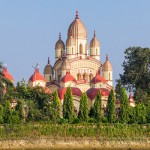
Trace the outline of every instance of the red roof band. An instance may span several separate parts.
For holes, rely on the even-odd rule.
[[[88,89],[86,93],[88,97],[92,100],[95,98],[99,91],[101,92],[102,96],[108,96],[110,92],[108,89],[102,88],[90,88],[89,91]]]
[[[45,78],[42,76],[38,70],[35,70],[34,74],[30,77],[29,81],[33,82],[39,80],[46,82]]]
[[[64,99],[64,95],[66,92],[67,88],[66,87],[62,87],[58,89],[58,95],[60,99],[60,100]],[[75,87],[71,87],[72,95],[75,95],[81,97],[82,93],[80,89]]]
[[[11,80],[9,81],[14,82],[14,79],[11,75],[11,73],[10,75],[6,68],[3,68],[2,74],[3,74],[5,78]]]

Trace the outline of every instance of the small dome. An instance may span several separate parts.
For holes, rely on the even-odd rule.
[[[66,44],[66,46],[75,46],[75,39],[73,38],[71,32],[70,35],[67,39]]]
[[[100,76],[101,75],[97,73],[95,77],[90,81],[95,84],[99,82],[107,83],[106,82],[106,81],[104,77]]]
[[[106,55],[106,60],[102,67],[102,71],[112,71],[112,66],[110,62],[108,60],[108,55]]]
[[[71,67],[69,60],[65,57],[63,57],[63,61],[61,65],[61,70],[66,70],[70,71]]]
[[[110,92],[108,89],[104,88],[91,88],[89,89],[88,89],[86,93],[88,97],[92,100],[95,98],[99,91],[101,92],[102,96],[108,96]]]
[[[77,82],[75,78],[69,73],[71,72],[66,72],[66,75],[60,80],[64,83],[65,83],[69,81]]]
[[[59,39],[56,43],[55,45],[55,49],[61,49],[65,50],[65,45],[63,41],[61,39],[61,34],[59,32]]]
[[[68,31],[68,38],[70,36],[70,32],[72,32],[72,33],[73,38],[77,39],[75,38],[81,38],[82,40],[82,38],[86,39],[87,38],[87,34],[86,29],[84,25],[79,18],[78,13],[78,11],[76,11],[76,17],[74,21],[70,24]]]
[[[45,67],[44,70],[44,74],[53,74],[53,69],[51,65],[50,66],[50,61],[48,56],[48,63]]]
[[[42,81],[46,83],[46,81],[44,77],[42,76],[44,75],[41,75],[38,69],[35,69],[35,70],[34,74],[30,77],[29,82],[40,81]]]
[[[64,95],[66,92],[67,88],[66,87],[62,87],[58,89],[58,95],[60,99],[60,100],[64,99]],[[73,95],[80,97],[81,97],[82,93],[80,89],[75,87],[71,87],[72,95],[75,96]]]
[[[6,67],[3,67],[2,73],[6,79],[8,79],[13,83],[14,83],[14,79],[11,74],[8,73],[10,72],[8,72]]]
[[[94,36],[90,43],[90,48],[95,47],[100,47],[100,44],[96,37],[96,34],[94,30]]]

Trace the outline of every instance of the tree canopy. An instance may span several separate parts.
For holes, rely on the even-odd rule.
[[[126,49],[124,53],[125,53],[125,59],[122,65],[123,67],[123,74],[120,74],[121,82],[124,85],[130,90],[139,91],[142,89],[144,91],[149,95],[150,95],[150,49],[148,48],[134,47],[130,47]],[[136,98],[137,100],[139,99],[137,98]]]

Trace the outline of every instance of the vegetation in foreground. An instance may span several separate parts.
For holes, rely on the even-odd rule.
[[[11,126],[13,125],[7,125],[1,126],[0,131],[0,140],[19,139],[26,139],[49,138],[54,138],[59,139],[63,138],[64,140],[70,138],[76,138],[74,139],[83,138],[91,138],[99,140],[106,140],[135,141],[146,141],[150,139],[150,125],[141,125],[133,124],[135,125],[119,124],[61,124],[41,123],[37,123],[35,124],[17,125]]]
[[[146,141],[150,140],[150,119],[150,52],[150,48],[132,47],[125,50],[125,59],[123,66],[124,71],[119,80],[117,80],[116,95],[114,94],[114,90],[112,89],[109,95],[106,109],[106,113],[101,111],[101,93],[97,94],[94,105],[88,111],[87,97],[86,93],[83,93],[80,100],[79,113],[75,115],[72,96],[70,87],[67,88],[64,98],[63,108],[61,108],[59,97],[56,91],[52,94],[46,93],[44,89],[39,87],[32,88],[27,85],[23,81],[18,83],[16,87],[13,86],[10,81],[5,79],[1,71],[0,72],[0,140],[42,138],[64,138],[62,139],[71,138],[94,138],[99,140],[136,141]],[[134,92],[134,98],[137,102],[134,108],[129,106],[126,89]],[[120,109],[118,113],[116,110],[116,103],[118,99],[120,102]],[[7,91],[5,95],[3,91]],[[0,69],[2,67],[0,63]]]

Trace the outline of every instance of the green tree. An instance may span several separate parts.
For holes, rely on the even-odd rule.
[[[136,111],[134,107],[129,106],[128,111],[128,123],[131,124],[136,122]]]
[[[4,123],[4,110],[2,105],[0,105],[0,124]]]
[[[63,107],[63,118],[68,119],[69,122],[72,122],[74,118],[75,114],[74,113],[74,108],[72,96],[72,92],[70,87],[67,87],[67,88],[66,92],[64,96]]]
[[[128,97],[126,91],[127,90],[123,87],[121,88],[120,103],[120,107],[119,118],[120,122],[125,123],[129,122],[128,121],[128,110],[129,106]]]
[[[147,122],[146,117],[147,116],[146,107],[143,103],[138,103],[140,104],[137,104],[135,108],[136,114],[136,122],[140,124],[146,123]]]
[[[109,123],[114,123],[116,120],[116,113],[115,100],[114,91],[112,88],[108,97],[108,100],[106,108],[106,116]]]
[[[101,106],[101,94],[99,91],[98,94],[96,96],[94,104],[94,117],[97,122],[101,121],[102,119]]]
[[[53,121],[57,121],[60,117],[61,110],[60,103],[60,98],[59,100],[57,89],[53,94],[53,100],[52,100],[50,108],[51,112],[51,118]]]
[[[10,123],[11,110],[11,106],[9,101],[5,101],[4,108],[4,123]]]
[[[24,119],[24,101],[22,100],[18,100],[17,103],[16,110],[19,116],[20,120],[21,123]]]
[[[150,50],[149,48],[133,47],[129,47],[129,48],[125,50],[125,62],[124,60],[122,67],[123,65],[123,70],[124,70],[123,74],[120,75],[121,81],[128,89],[132,88],[136,90],[138,89],[138,88],[143,90],[148,93],[149,96],[150,94]],[[140,99],[135,99],[138,100]],[[141,96],[143,96],[142,94]]]
[[[82,95],[80,99],[80,103],[78,117],[81,121],[83,121],[87,122],[88,120],[88,102],[86,93],[82,93]]]

